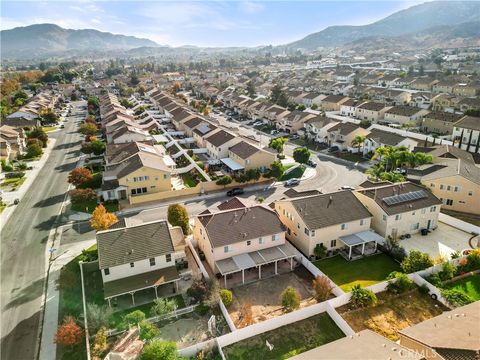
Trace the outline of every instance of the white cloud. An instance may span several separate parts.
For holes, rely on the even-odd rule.
[[[258,2],[255,2],[247,0],[248,1],[241,1],[239,2],[239,6],[240,10],[246,13],[252,14],[253,13],[257,13],[263,11],[264,7],[264,5]]]

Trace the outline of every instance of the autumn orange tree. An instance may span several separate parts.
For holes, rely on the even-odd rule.
[[[57,331],[54,338],[54,343],[63,345],[68,346],[72,346],[78,344],[82,341],[84,335],[81,327],[77,323],[76,325],[75,319],[71,316],[66,316],[64,319],[62,324],[58,326]]]
[[[97,231],[106,230],[118,221],[118,219],[115,214],[108,212],[102,204],[101,204],[96,207],[93,213],[90,222],[91,226]]]
[[[83,167],[78,167],[80,168],[76,168],[70,172],[68,178],[68,182],[76,186],[78,186],[92,180],[92,174],[91,170],[88,169]]]
[[[79,126],[78,131],[80,134],[87,135],[95,135],[97,132],[97,127],[95,124],[91,123],[84,123]]]

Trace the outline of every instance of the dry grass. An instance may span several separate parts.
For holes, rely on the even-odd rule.
[[[337,309],[341,315],[353,329],[356,332],[366,329],[374,331],[394,341],[398,340],[398,331],[441,314],[443,311],[448,310],[445,306],[437,301],[432,300],[427,294],[421,294],[418,290],[414,290],[397,296],[387,292],[377,293],[378,303],[376,306],[359,309],[350,310],[348,304]]]

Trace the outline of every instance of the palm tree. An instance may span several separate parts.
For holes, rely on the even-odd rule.
[[[363,145],[366,139],[366,136],[360,135],[358,135],[352,140],[351,145],[355,147],[356,146],[358,150],[358,153],[360,153],[360,149]]]
[[[420,166],[426,164],[431,163],[433,159],[431,155],[427,155],[427,154],[421,152],[417,152],[414,156],[415,160],[415,166]]]
[[[373,164],[366,172],[367,174],[372,176],[375,180],[378,180],[380,177],[383,172],[384,174],[384,168],[382,164]]]

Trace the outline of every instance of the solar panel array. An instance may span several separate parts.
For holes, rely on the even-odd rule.
[[[389,206],[398,204],[414,200],[416,200],[428,197],[427,193],[423,190],[418,190],[420,191],[415,191],[397,195],[387,197],[383,198],[383,201]]]

